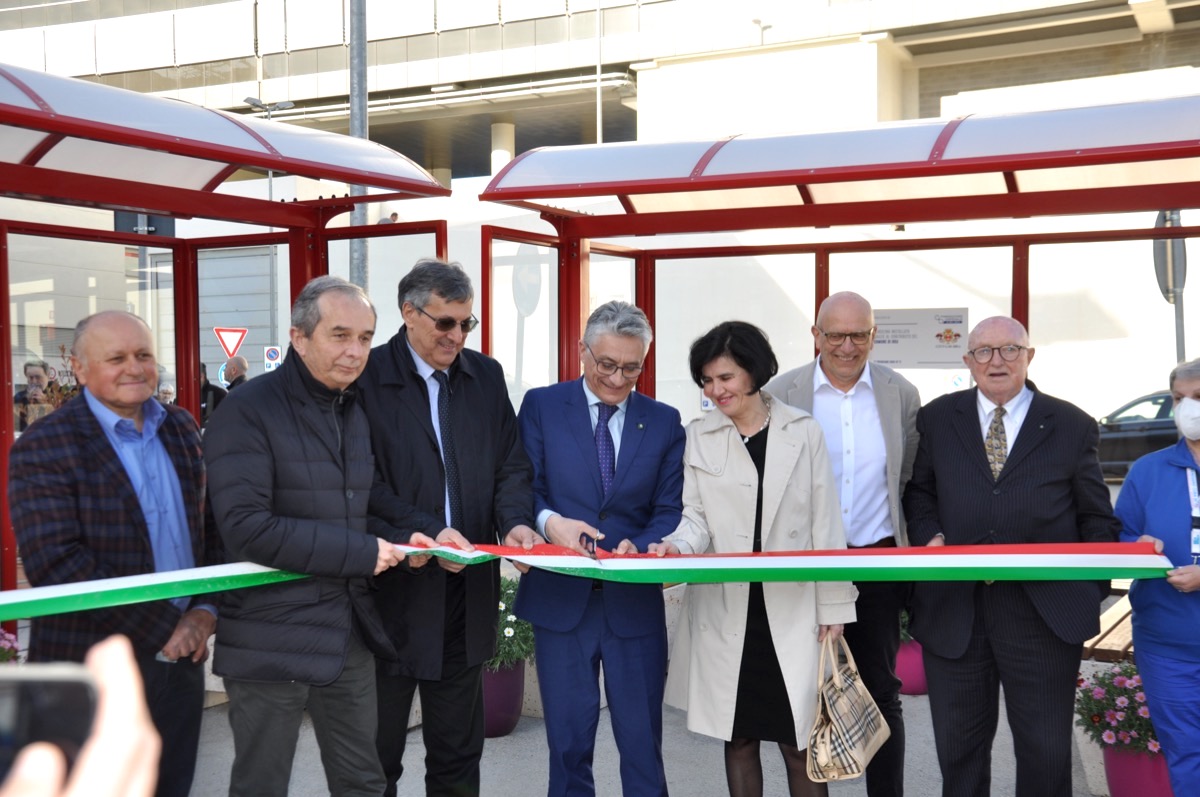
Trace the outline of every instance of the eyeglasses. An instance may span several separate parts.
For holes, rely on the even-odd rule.
[[[840,346],[848,337],[854,345],[859,346],[865,345],[869,341],[874,330],[870,330],[850,332],[849,333],[837,332],[826,332],[822,330],[822,334],[831,345],[836,346]]]
[[[599,360],[586,342],[584,342],[585,347],[591,356],[595,364],[596,369],[602,376],[611,376],[620,371],[624,378],[631,380],[636,379],[644,369],[642,365],[629,365],[621,366],[608,360]]]
[[[434,317],[423,309],[414,305],[415,309],[422,314],[434,321],[436,329],[440,332],[448,332],[455,328],[456,326],[460,328],[464,335],[470,333],[478,326],[479,322],[477,318],[472,314],[469,318],[461,321],[450,316],[438,317]]]
[[[1024,350],[1029,347],[1014,345],[1007,345],[1000,347],[979,347],[973,350],[966,352],[970,355],[980,364],[985,364],[991,361],[994,353],[998,352],[1002,360],[1006,362],[1012,362],[1016,360]]]

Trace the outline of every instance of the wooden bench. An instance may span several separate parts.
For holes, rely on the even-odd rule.
[[[1133,647],[1131,617],[1132,611],[1127,593],[1102,613],[1100,620],[1100,631],[1098,635],[1084,643],[1082,659],[1109,662],[1116,662],[1132,658]]]

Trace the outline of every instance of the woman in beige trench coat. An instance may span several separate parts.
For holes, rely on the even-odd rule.
[[[691,375],[718,408],[687,426],[683,520],[676,531],[649,549],[658,553],[735,553],[846,548],[837,495],[820,425],[807,413],[770,399],[760,388],[777,372],[777,361],[762,330],[743,322],[724,322],[693,343],[690,356]],[[856,590],[851,582],[689,584],[672,652],[665,701],[686,711],[689,730],[726,740],[725,759],[731,797],[762,797],[761,740],[777,742],[785,760],[791,796],[826,794],[825,786],[807,780],[804,749],[814,720],[819,642],[826,634],[841,635],[843,623],[854,622]]]

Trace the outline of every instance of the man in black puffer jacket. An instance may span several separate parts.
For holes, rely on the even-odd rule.
[[[224,400],[207,427],[204,441],[211,504],[230,557],[312,576],[303,580],[233,591],[221,610],[213,671],[225,678],[235,750],[229,795],[286,795],[300,722],[306,706],[313,720],[331,795],[380,795],[386,785],[376,752],[375,656],[396,656],[369,594],[369,579],[404,560],[392,543],[409,537],[367,516],[375,470],[367,419],[357,400],[355,382],[366,363],[375,327],[375,311],[362,289],[335,277],[319,277],[305,286],[292,309],[291,348],[281,368],[250,382]]]

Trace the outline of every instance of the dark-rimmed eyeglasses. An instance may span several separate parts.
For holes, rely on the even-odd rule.
[[[439,332],[449,332],[458,326],[464,334],[469,334],[478,326],[479,322],[477,318],[472,314],[469,318],[461,321],[450,316],[434,317],[422,308],[414,305],[415,309],[422,314],[434,321],[435,327]]]
[[[992,360],[994,353],[998,352],[1002,360],[1006,362],[1014,362],[1027,347],[1018,345],[1007,345],[1000,347],[980,347],[968,351],[967,354],[971,355],[977,363],[984,364],[988,363]]]
[[[636,379],[644,369],[642,365],[629,365],[621,366],[609,360],[599,360],[586,342],[584,342],[585,347],[595,363],[596,370],[603,376],[611,376],[620,371],[623,377],[630,380]]]
[[[866,344],[870,341],[873,329],[863,331],[847,332],[826,332],[821,329],[821,333],[830,344],[834,346],[839,346],[844,343],[848,337],[855,346],[861,346]]]

